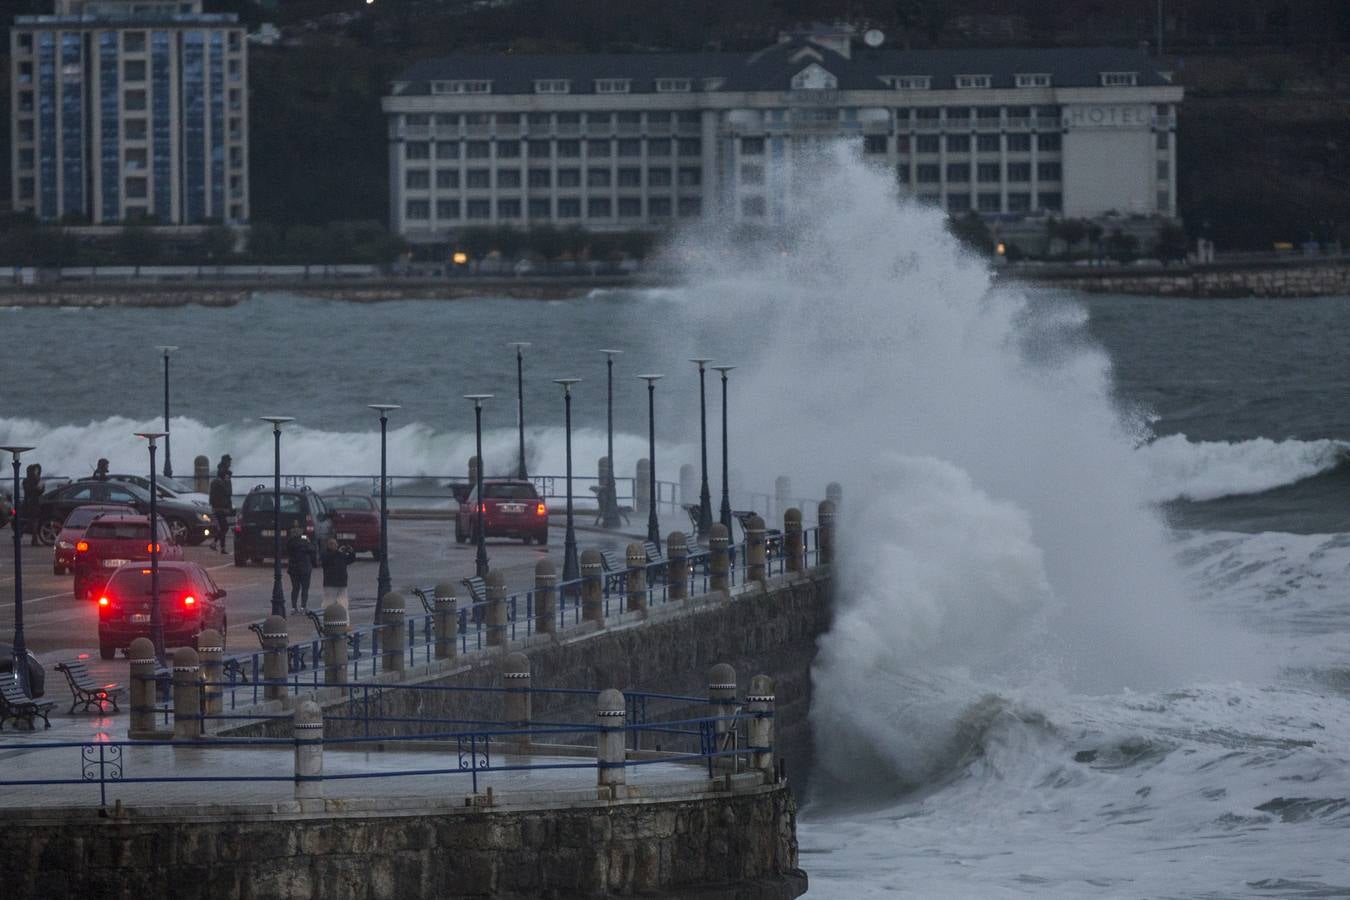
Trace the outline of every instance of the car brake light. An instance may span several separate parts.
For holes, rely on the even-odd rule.
[[[541,502],[536,505],[536,515],[543,516],[547,515],[547,508],[545,503]]]
[[[146,549],[147,553],[156,553],[161,552],[162,549],[160,545],[156,543],[150,543],[146,545]]]
[[[480,502],[479,507],[479,513],[486,514],[487,510],[486,502]]]
[[[141,570],[141,574],[144,575],[150,575],[152,574],[152,570],[147,568]]]
[[[106,607],[110,605],[110,599],[106,596],[100,596],[98,599],[98,605],[101,607]]]
[[[243,528],[242,523],[236,522],[233,529],[236,535],[243,534]]]
[[[89,548],[89,545],[87,541],[80,541],[76,543],[75,548],[77,552],[87,552]]]
[[[314,520],[307,517],[306,522],[306,532],[310,534],[314,534]]]
[[[184,606],[190,607],[195,605],[196,600],[192,595],[188,595],[184,597],[183,602]]]

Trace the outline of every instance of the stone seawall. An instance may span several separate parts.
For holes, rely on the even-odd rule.
[[[1290,298],[1324,296],[1350,296],[1350,262],[1322,262],[1318,263],[1277,263],[1253,266],[1219,265],[1192,268],[1132,269],[1127,268],[1055,270],[1019,269],[1008,272],[1007,277],[1065,289],[1087,292],[1172,297],[1215,298]]]

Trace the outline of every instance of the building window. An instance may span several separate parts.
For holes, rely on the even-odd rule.
[[[423,141],[413,141],[404,144],[404,154],[405,160],[425,160],[430,158],[430,143]]]
[[[530,113],[527,117],[528,128],[534,132],[546,133],[550,130],[552,123],[552,117],[550,113]]]
[[[605,168],[589,168],[587,171],[587,186],[593,188],[602,187],[609,187],[611,183],[611,173],[609,169]]]
[[[1042,133],[1037,136],[1037,143],[1038,149],[1042,152],[1057,152],[1061,150],[1062,142],[1061,135],[1056,132],[1052,133]]]
[[[642,203],[640,198],[632,197],[619,198],[618,205],[618,213],[620,218],[640,218],[642,214]]]
[[[598,79],[594,82],[596,94],[629,93],[631,83],[630,79],[610,78],[612,79]]]
[[[472,220],[485,220],[490,218],[491,212],[491,205],[489,200],[483,199],[473,199],[466,202],[466,218]]]
[[[657,92],[689,92],[691,89],[691,83],[690,79],[665,78],[658,78],[655,82],[655,88]]]
[[[969,123],[971,112],[970,107],[963,106],[961,107],[946,107],[944,111],[946,119],[963,127]]]
[[[430,204],[428,200],[407,200],[405,210],[406,218],[410,220],[425,220],[430,218]],[[132,196],[129,192],[127,196]]]
[[[460,144],[456,141],[441,141],[436,143],[436,158],[439,160],[458,160],[460,156]]]
[[[747,185],[763,185],[765,181],[765,175],[763,166],[755,164],[746,164],[741,167],[740,176],[741,183]]]
[[[983,106],[977,107],[976,114],[982,125],[988,125],[995,124],[1001,119],[1001,108],[996,106]]]
[[[579,198],[560,198],[557,203],[557,214],[558,218],[579,218],[581,213],[580,202]]]
[[[1156,136],[1156,146],[1158,150],[1169,150],[1169,132],[1158,132]]]
[[[437,114],[435,117],[435,122],[438,127],[445,128],[458,128],[460,123],[460,118],[459,114]]]
[[[624,167],[617,170],[618,187],[641,187],[642,182],[641,169],[636,167]]]
[[[612,214],[612,205],[609,198],[598,197],[593,197],[587,200],[587,216],[592,219],[599,218],[609,218]]]
[[[577,140],[559,140],[557,143],[557,156],[561,158],[578,158],[581,154],[581,143]]]
[[[947,208],[949,212],[967,212],[971,207],[970,197],[968,194],[956,193],[954,194],[949,194],[947,198]]]
[[[550,142],[547,140],[531,140],[527,142],[527,150],[529,158],[536,159],[547,159],[550,155]],[[560,144],[566,142],[559,142]]]
[[[931,205],[941,205],[941,195],[934,193],[925,193],[917,194],[917,200],[921,203]]]
[[[1059,181],[1062,177],[1062,165],[1058,162],[1038,162],[1037,173],[1039,181]]]
[[[531,168],[528,172],[528,186],[531,188],[547,188],[551,187],[552,175],[551,170],[544,168]]]
[[[678,213],[680,217],[685,218],[697,217],[701,216],[701,198],[697,197],[681,197],[678,202]]]
[[[460,216],[460,201],[457,199],[441,199],[436,201],[436,218],[444,220],[457,220]]]
[[[1170,169],[1168,160],[1157,160],[1157,178],[1160,180],[1167,180],[1169,177]]]
[[[648,171],[648,185],[655,187],[663,187],[668,186],[672,183],[671,170],[667,168],[653,168]]]
[[[948,183],[962,183],[969,182],[970,178],[970,165],[966,163],[948,163],[946,172]]]
[[[438,169],[436,175],[436,188],[444,190],[458,189],[460,184],[460,172],[456,169]]]
[[[977,165],[977,180],[982,183],[996,183],[1000,181],[1000,166],[996,163],[981,163]]]
[[[534,84],[536,93],[565,94],[570,92],[570,81],[566,79],[543,79],[536,80]]]
[[[492,84],[491,80],[457,80],[455,81],[432,81],[430,85],[432,94],[490,93]]]
[[[430,123],[430,118],[428,114],[408,114],[404,116],[404,124],[409,127],[427,127]]]
[[[486,159],[491,157],[491,149],[488,141],[468,141],[465,145],[465,154],[467,159]]]
[[[884,76],[880,79],[894,90],[928,90],[931,83],[931,77],[926,75],[913,75],[909,76]]]
[[[1031,168],[1030,163],[1009,163],[1007,167],[1007,180],[1010,182],[1029,182],[1031,177]]]
[[[701,185],[701,170],[697,168],[680,168],[678,171],[678,184],[682,187],[691,187]]]
[[[1034,73],[1030,74],[1022,73],[1015,74],[1015,83],[1017,88],[1037,88],[1050,87],[1052,83],[1052,79],[1050,74],[1042,73]]]
[[[940,152],[940,137],[937,135],[917,135],[915,139],[916,152],[920,154],[935,154]]]
[[[915,118],[917,122],[935,123],[940,119],[941,109],[938,107],[922,107],[915,110]]]
[[[910,173],[908,165],[901,165],[896,169],[897,181],[901,184],[908,184],[910,180]]]
[[[617,142],[617,154],[620,157],[633,158],[641,156],[641,141],[638,139],[622,139]]]
[[[575,168],[564,168],[557,171],[557,185],[561,188],[572,188],[579,187],[581,183],[581,174],[579,169]]]
[[[137,199],[143,199],[147,197],[147,193],[148,187],[146,178],[140,177],[131,177],[126,179],[125,189],[125,193],[128,198]]]
[[[939,183],[941,179],[941,170],[939,165],[935,164],[918,164],[915,169],[917,182],[927,184]]]
[[[422,169],[408,169],[405,174],[405,188],[412,190],[424,190],[430,188],[430,174],[428,170]]]
[[[764,217],[767,212],[767,205],[764,196],[748,196],[741,199],[741,215],[748,217]]]
[[[648,204],[649,215],[653,218],[669,218],[672,214],[672,209],[671,198],[667,196],[653,197],[649,199]]]
[[[976,150],[983,153],[996,153],[1000,151],[1001,136],[997,134],[979,134],[976,139]]]
[[[647,141],[647,150],[649,158],[654,157],[662,158],[671,156],[672,142],[669,138],[652,138]]]
[[[18,168],[25,170],[32,170],[35,166],[35,151],[31,148],[21,148],[18,153]]]
[[[947,144],[947,151],[950,153],[968,153],[970,149],[970,135],[948,135],[946,140]]]
[[[536,198],[528,200],[528,217],[533,220],[544,219],[552,218],[552,203],[550,199],[546,198]]]
[[[19,121],[18,126],[18,140],[22,142],[34,140],[34,122],[30,119],[24,119]]]
[[[1101,85],[1107,87],[1137,86],[1137,72],[1101,72]]]
[[[1008,211],[1013,212],[1022,212],[1031,210],[1031,195],[1028,193],[1019,193],[1008,193]]]
[[[123,77],[126,82],[142,82],[146,80],[146,64],[145,60],[125,60],[123,67]]]
[[[122,43],[124,52],[131,53],[141,53],[145,52],[146,46],[146,36],[144,31],[125,31],[122,36]]]
[[[470,189],[486,189],[490,188],[490,170],[485,168],[467,169],[466,178],[466,186]]]
[[[515,189],[520,187],[521,183],[521,172],[517,169],[499,169],[497,172],[497,187]]]
[[[1062,207],[1062,195],[1057,192],[1052,192],[1048,193],[1040,193],[1038,198],[1040,208],[1045,210],[1054,211],[1059,211]]]
[[[896,152],[899,154],[908,154],[910,150],[910,139],[908,135],[897,135],[895,138]]]
[[[1001,199],[999,193],[979,193],[977,196],[977,207],[980,212],[1001,212]]]
[[[495,149],[497,159],[519,158],[521,154],[520,149],[522,144],[518,141],[497,141]]]
[[[521,201],[516,198],[505,198],[497,200],[497,214],[499,219],[517,219],[521,217]]]
[[[127,90],[124,95],[124,109],[128,111],[145,111],[147,108],[147,99],[145,90]]]
[[[1157,207],[1159,211],[1167,211],[1170,207],[1170,196],[1168,191],[1159,191],[1157,194]]]
[[[740,141],[740,151],[742,155],[753,156],[763,155],[765,144],[763,137],[743,137]]]
[[[991,75],[971,75],[957,75],[955,78],[955,85],[957,89],[978,89],[991,87]]]
[[[679,156],[700,156],[702,151],[701,144],[701,140],[696,138],[682,138],[677,140],[677,150]]]
[[[887,145],[888,141],[886,135],[866,135],[864,138],[864,153],[869,154],[883,154],[887,153],[888,149]]]
[[[591,140],[587,142],[587,153],[590,158],[606,158],[611,156],[611,142],[607,139],[602,140]]]
[[[1008,152],[1013,153],[1029,152],[1031,148],[1031,135],[1024,133],[1011,133],[1006,135],[1007,147]]]

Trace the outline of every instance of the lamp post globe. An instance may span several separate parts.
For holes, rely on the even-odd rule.
[[[699,377],[700,416],[701,482],[698,512],[697,535],[700,540],[706,540],[712,524],[711,503],[708,476],[705,373],[705,364],[712,362],[710,358],[690,358],[689,361],[697,364]]]
[[[388,413],[402,407],[396,404],[378,404],[366,404],[371,409],[379,412],[380,426],[380,516],[379,567],[377,579],[377,604],[392,590],[392,586],[388,562],[387,517],[387,430]]]
[[[31,697],[27,662],[27,652],[23,616],[22,549],[22,535],[23,531],[22,512],[23,504],[20,495],[20,459],[22,454],[35,448],[24,445],[9,445],[0,448],[12,455],[14,516],[11,520],[14,562],[14,624],[12,669],[17,675],[20,687],[25,694]]]
[[[489,572],[489,560],[486,552],[483,492],[483,475],[484,463],[482,455],[482,406],[485,401],[493,398],[493,394],[468,394],[463,397],[473,403],[475,412],[476,456],[477,460],[475,493],[477,526],[475,530],[476,534],[476,546],[475,573],[477,577],[486,577]]]
[[[647,533],[647,540],[659,545],[660,539],[657,505],[657,488],[655,450],[654,411],[654,399],[655,383],[665,376],[659,374],[643,374],[636,377],[647,382],[649,401],[649,510]]]
[[[729,499],[728,462],[728,373],[737,367],[730,365],[711,366],[711,368],[721,373],[722,397],[722,487],[720,515],[720,522],[727,530],[729,536],[732,532],[732,511]]]
[[[135,435],[148,441],[150,472],[149,544],[151,579],[151,640],[154,646],[156,659],[161,666],[165,663],[165,653],[163,623],[163,612],[160,601],[159,580],[159,559],[160,551],[157,509],[157,492],[155,459],[157,438],[167,438],[167,432],[140,432]]]
[[[614,356],[622,354],[623,350],[611,349],[602,349],[597,351],[606,355],[607,382],[607,477],[605,486],[607,493],[607,500],[602,511],[604,528],[611,529],[619,527],[620,519],[618,508],[613,447],[613,376]]]
[[[278,416],[263,416],[259,419],[273,425],[274,445],[274,482],[273,503],[274,507],[273,550],[274,562],[273,583],[271,599],[271,614],[285,617],[285,602],[281,579],[281,547],[280,508],[281,504],[280,491],[280,451],[281,425],[294,421],[294,417]]]
[[[523,404],[523,349],[532,346],[532,342],[524,341],[510,342],[508,346],[516,347],[517,377],[517,405],[518,427],[518,453],[517,476],[520,480],[528,479],[525,457],[525,446]]]
[[[164,385],[164,432],[164,466],[163,473],[165,477],[172,477],[172,468],[170,454],[170,394],[169,355],[179,347],[171,345],[160,345],[156,348],[162,353],[163,359]]]
[[[564,561],[562,577],[563,582],[573,581],[579,577],[579,564],[574,526],[574,516],[572,482],[571,425],[571,387],[582,379],[576,378],[558,378],[553,381],[562,386],[564,391],[565,421],[566,493],[566,525],[564,545]]]

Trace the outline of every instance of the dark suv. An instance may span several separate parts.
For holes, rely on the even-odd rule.
[[[69,483],[43,494],[38,515],[40,541],[49,546],[56,542],[65,520],[72,509],[93,504],[104,504],[128,507],[143,515],[149,514],[150,498],[148,491],[133,484],[89,479]],[[157,512],[169,526],[174,542],[195,547],[212,534],[215,527],[209,510],[192,503],[164,498],[157,500]]]
[[[265,485],[258,485],[251,490],[244,500],[234,523],[234,565],[243,567],[249,563],[271,559],[274,546],[275,511],[273,490]],[[317,548],[322,548],[328,538],[335,536],[331,512],[320,497],[307,487],[281,490],[280,495],[280,517],[282,551],[284,555],[286,536],[294,526],[299,526]]]

